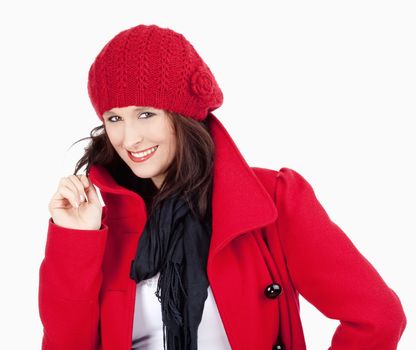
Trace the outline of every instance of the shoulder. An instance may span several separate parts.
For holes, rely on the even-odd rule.
[[[278,169],[273,169],[261,167],[251,167],[256,176],[274,200],[277,205],[283,202],[295,202],[304,199],[315,197],[315,193],[311,185],[299,171],[288,167],[282,167]]]
[[[308,184],[307,180],[297,171],[291,168],[287,167],[282,167],[279,169],[273,169],[261,167],[250,167],[253,171],[258,179],[260,180],[262,184],[268,187],[272,187],[276,186],[276,182],[282,182],[287,184],[296,185],[304,185]]]

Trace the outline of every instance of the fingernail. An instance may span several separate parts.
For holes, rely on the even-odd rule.
[[[84,196],[82,193],[80,196],[80,201],[83,202],[84,200]]]

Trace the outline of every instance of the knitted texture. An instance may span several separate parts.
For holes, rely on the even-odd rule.
[[[160,109],[168,110],[198,120],[204,120],[207,114],[221,106],[223,102],[223,94],[209,68],[196,51],[192,45],[183,35],[168,28],[162,28],[156,25],[147,25],[141,24],[122,31],[113,37],[99,52],[89,70],[88,77],[88,93],[93,106],[99,118],[103,120],[103,113],[108,110],[132,105],[139,106],[149,106]]]

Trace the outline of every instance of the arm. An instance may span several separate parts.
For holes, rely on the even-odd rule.
[[[104,205],[102,215],[102,224],[100,230],[81,230],[65,228],[55,224],[50,217],[49,222],[45,252],[45,256],[40,266],[39,273],[39,313],[44,328],[42,344],[42,350],[91,350],[96,349],[98,343],[99,309],[99,292],[102,280],[102,272],[101,268],[108,230],[107,226],[104,222],[106,215],[107,209]]]
[[[407,322],[400,300],[394,291],[389,287],[371,264],[358,250],[347,236],[330,218],[316,197],[311,185],[297,172],[288,168],[281,168],[277,175],[276,184],[275,200],[279,213],[278,228],[283,248],[286,256],[289,273],[296,288],[303,297],[329,318],[341,320],[333,336],[330,350],[392,350],[396,348]]]

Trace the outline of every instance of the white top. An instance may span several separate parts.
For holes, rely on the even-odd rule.
[[[132,350],[163,350],[163,327],[161,305],[155,294],[160,272],[153,277],[139,282],[136,287],[136,294],[132,341]],[[198,350],[231,350],[231,348],[211,290],[209,285],[207,298],[205,301],[201,322],[198,328]]]

